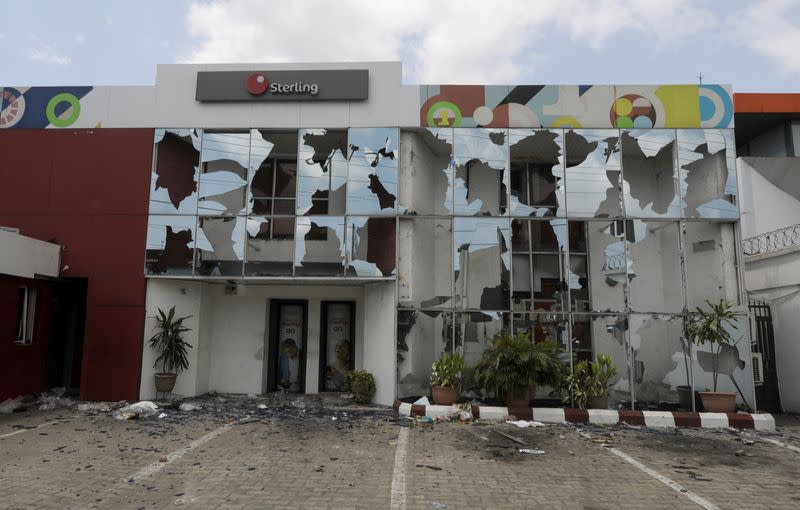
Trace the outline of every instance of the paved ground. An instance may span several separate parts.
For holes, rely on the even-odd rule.
[[[800,419],[779,419],[779,434],[740,433],[735,431],[673,430],[556,426],[520,429],[508,424],[412,424],[407,420],[397,420],[391,411],[320,407],[319,402],[229,399],[223,403],[211,398],[200,411],[165,410],[167,417],[117,421],[107,412],[87,413],[73,410],[31,411],[0,416],[0,508],[127,508],[144,509],[183,506],[191,508],[567,508],[600,509],[637,508],[800,508],[800,448]],[[541,455],[519,453],[520,447],[545,450]]]

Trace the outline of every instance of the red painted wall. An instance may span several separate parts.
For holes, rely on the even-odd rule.
[[[0,402],[6,399],[44,390],[46,356],[48,343],[51,296],[50,282],[0,276]],[[16,316],[18,308],[18,290],[21,285],[38,289],[37,301],[32,342],[26,345],[16,344]]]
[[[21,234],[44,240],[54,239],[64,247],[61,264],[69,267],[61,276],[88,277],[87,307],[80,390],[82,399],[93,400],[138,399],[144,317],[145,285],[143,270],[153,138],[153,129],[98,129],[94,130],[0,130],[0,225],[18,227]],[[7,371],[24,356],[13,350],[10,356],[0,356],[0,374]],[[6,308],[0,309],[0,323],[15,322],[15,315],[8,319]],[[29,373],[32,380],[39,374]],[[8,341],[3,335],[0,342]]]

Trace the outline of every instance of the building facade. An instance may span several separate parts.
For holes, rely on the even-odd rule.
[[[721,390],[737,391],[740,403],[755,407],[749,333],[742,279],[733,105],[730,87],[717,85],[565,86],[402,85],[400,63],[374,64],[159,66],[155,87],[4,89],[5,130],[0,133],[0,170],[17,198],[37,183],[60,195],[55,179],[81,183],[60,210],[93,218],[74,241],[100,260],[63,276],[88,279],[86,325],[80,393],[87,398],[154,397],[153,354],[146,346],[157,310],[174,306],[190,328],[191,367],[179,376],[175,393],[191,396],[211,390],[240,393],[339,391],[345,370],[362,367],[376,374],[378,403],[429,393],[430,364],[444,352],[461,351],[470,367],[498,334],[520,332],[561,343],[565,365],[609,353],[618,372],[612,383],[612,403],[623,407],[652,408],[678,406],[680,387],[711,388],[709,348],[686,345],[683,326],[690,313],[707,301],[731,300],[742,313],[734,334],[737,344],[726,352]],[[41,238],[51,238],[57,218],[42,219],[41,205],[10,197],[0,222]],[[74,177],[62,175],[49,144],[57,143],[55,134],[87,144],[66,154],[81,162]],[[34,165],[16,150],[21,139],[35,145],[41,160]],[[23,164],[30,169],[49,168],[48,177],[14,179]],[[480,395],[467,375],[464,391]]]

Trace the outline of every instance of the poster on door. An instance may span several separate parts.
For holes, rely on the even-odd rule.
[[[351,304],[328,304],[327,309],[327,346],[325,376],[325,391],[343,391],[345,373],[350,369],[351,337]]]
[[[278,386],[287,391],[301,391],[299,378],[300,366],[300,354],[303,348],[302,341],[303,323],[303,309],[301,305],[283,305],[280,309],[279,336],[279,377]]]

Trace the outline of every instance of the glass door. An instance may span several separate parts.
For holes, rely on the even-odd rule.
[[[271,301],[270,367],[272,375],[269,379],[268,391],[279,391],[303,393],[305,388],[306,333],[307,305],[305,301]]]
[[[344,376],[347,371],[354,369],[354,325],[355,305],[351,302],[322,302],[321,342],[320,371],[320,391],[332,392],[343,391]]]

